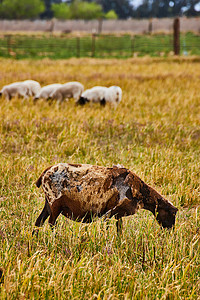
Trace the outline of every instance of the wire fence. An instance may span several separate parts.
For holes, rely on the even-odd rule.
[[[0,57],[13,57],[17,59],[24,58],[42,58],[47,57],[55,59],[60,59],[74,57],[86,57],[109,58],[115,57],[118,58],[124,58],[128,57],[149,55],[152,56],[166,56],[173,53],[173,35],[159,34],[155,35],[124,35],[120,36],[108,35],[91,35],[80,37],[54,36],[53,35],[45,36],[33,35],[35,36],[23,35],[7,35],[0,37]],[[187,55],[200,55],[200,36],[190,33],[180,35],[180,54]]]

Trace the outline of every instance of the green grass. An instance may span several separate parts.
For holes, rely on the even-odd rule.
[[[199,58],[164,59],[138,58],[125,60],[74,59],[53,61],[48,59],[40,60],[21,60],[1,59],[0,87],[11,82],[31,78],[39,81],[43,85],[55,82],[80,81],[88,88],[97,85],[120,85],[123,91],[123,98],[117,109],[107,106],[103,108],[96,104],[83,107],[75,106],[73,99],[59,107],[55,103],[51,104],[41,100],[34,106],[32,99],[25,101],[15,98],[8,102],[2,98],[0,104],[0,255],[0,267],[5,275],[0,284],[0,299],[199,299],[200,289],[200,248],[199,237],[200,219],[199,200],[200,108],[199,81],[200,75]],[[172,233],[161,229],[152,215],[146,211],[140,211],[135,215],[123,219],[123,232],[121,237],[117,237],[114,218],[107,231],[101,219],[87,225],[70,221],[60,216],[53,234],[47,224],[40,230],[38,238],[31,236],[34,223],[44,204],[43,192],[35,187],[35,181],[45,168],[58,162],[87,163],[108,166],[119,163],[130,169],[179,208],[175,229]]]
[[[158,34],[154,35],[137,35],[133,37],[129,35],[118,36],[106,35],[100,35],[95,37],[95,41],[91,36],[83,36],[79,38],[71,36],[49,36],[45,35],[41,36],[34,35],[34,36],[13,35],[2,37],[0,39],[0,57],[8,57],[13,56],[18,59],[25,58],[39,58],[48,57],[54,59],[60,59],[74,57],[89,57],[93,56],[98,58],[113,57],[123,58],[135,56],[142,56],[146,55],[155,56],[167,56],[173,52],[173,39],[172,35],[162,34]],[[200,55],[200,38],[199,36],[189,32],[189,33],[181,35],[181,54],[188,55]]]

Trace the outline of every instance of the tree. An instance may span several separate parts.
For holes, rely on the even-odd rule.
[[[96,2],[102,6],[104,12],[106,13],[110,11],[110,10],[114,10],[117,15],[120,19],[126,19],[129,17],[133,16],[133,11],[134,13],[133,7],[130,0],[95,0],[95,2]]]
[[[45,7],[45,11],[41,14],[41,18],[45,18],[49,19],[53,17],[53,12],[51,8],[52,4],[60,4],[64,1],[60,0],[42,0],[44,3]]]
[[[53,12],[54,17],[58,19],[70,19],[72,16],[71,9],[70,11],[70,6],[64,3],[56,4],[55,2],[53,5],[52,3],[51,9]]]
[[[105,15],[104,14],[105,19],[117,19],[118,17],[115,11],[113,10],[108,11]]]
[[[55,17],[59,19],[83,19],[88,20],[93,19],[97,19],[103,16],[103,13],[102,8],[99,4],[95,3],[91,3],[83,1],[78,0],[74,0],[71,4],[64,3],[56,4],[52,4],[51,9],[53,12]]]
[[[45,6],[45,10],[44,11],[41,15],[41,18],[46,18],[48,19],[53,17],[53,13],[51,9],[51,5],[52,5],[54,1],[55,4],[55,1],[51,0],[43,0]]]
[[[192,16],[199,15],[200,13],[195,10],[195,5],[199,3],[200,3],[200,1],[198,0],[160,0],[162,1],[156,0],[143,0],[142,4],[138,7],[135,9],[134,14],[135,17],[142,18],[156,17],[160,18],[167,17],[172,17],[179,16],[183,15],[184,12],[185,15]]]
[[[93,2],[90,2],[74,0],[71,4],[68,4],[63,2],[59,4],[54,3],[51,5],[51,9],[55,18],[60,19],[84,19],[86,20],[103,18],[103,17],[107,19],[117,19],[117,15],[114,10],[111,10],[105,14],[103,13],[101,5],[98,4]]]
[[[0,4],[0,17],[4,19],[24,19],[35,18],[39,16],[45,9],[45,7],[43,1],[39,0],[12,0],[3,0]]]
[[[150,13],[151,9],[150,10],[151,5],[151,1],[147,0],[143,0],[142,4],[140,5],[139,6],[135,11],[134,13],[134,17],[141,18],[148,18],[150,17]]]
[[[104,15],[103,14],[103,13],[101,5],[98,4],[93,2],[91,3],[83,1],[75,0],[70,4],[70,5],[72,17],[74,19],[84,19],[88,20],[92,19],[96,19]]]

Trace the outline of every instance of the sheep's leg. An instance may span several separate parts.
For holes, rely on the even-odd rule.
[[[37,219],[35,223],[36,228],[37,227],[41,227],[44,223],[47,218],[48,218],[49,214],[49,213],[46,207],[46,203],[41,213]]]
[[[116,223],[117,229],[118,236],[119,235],[123,234],[122,233],[122,218],[118,218],[120,219],[117,219]]]
[[[113,102],[113,106],[115,110],[116,109],[118,105],[118,103],[117,102]]]
[[[50,96],[47,98],[42,99],[45,100],[50,104],[48,105],[52,105],[54,99]]]
[[[44,223],[46,219],[47,219],[50,214],[50,208],[48,203],[46,199],[45,201],[45,205],[42,211],[37,219],[35,223],[35,227],[41,227]],[[32,233],[33,236],[36,232],[36,234],[38,233],[38,229],[34,229]]]
[[[103,99],[100,100],[100,104],[101,106],[105,106],[106,105],[106,101],[104,97]]]
[[[10,93],[6,92],[5,95],[6,100],[10,101],[12,97]]]
[[[111,218],[113,217],[111,216],[114,216],[116,220],[117,234],[120,235],[121,235],[122,231],[122,219],[119,214],[119,207],[115,207],[115,208],[109,211],[109,213],[108,217]]]
[[[51,215],[50,213],[49,221],[48,221],[52,229],[53,229],[54,226],[56,222],[57,217],[58,217],[62,210],[61,209],[60,205],[54,205],[51,210]]]
[[[57,106],[59,109],[59,107],[63,100],[63,97],[61,93],[58,93],[60,94],[56,97],[57,99]]]
[[[19,93],[19,96],[24,98],[25,99],[30,99],[28,98],[32,95],[30,95],[26,92],[23,92]]]
[[[78,93],[71,96],[74,98],[76,104],[78,102],[81,96],[81,95],[82,94]]]
[[[28,95],[24,95],[23,97],[23,95],[19,95],[21,98],[22,96],[22,104],[27,100],[29,99]]]

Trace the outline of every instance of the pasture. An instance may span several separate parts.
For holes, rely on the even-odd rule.
[[[0,269],[4,273],[0,280],[0,299],[7,299],[199,299],[200,289],[200,245],[199,241],[200,225],[199,193],[200,117],[200,61],[199,57],[187,58],[150,58],[146,57],[122,60],[112,59],[91,59],[87,58],[52,61],[48,59],[38,60],[24,60],[0,59],[0,87],[11,82],[29,79],[37,80],[43,85],[57,82],[80,81],[87,88],[97,85],[119,85],[123,91],[122,101],[116,109],[109,106],[101,107],[97,104],[88,104],[83,107],[75,105],[73,99],[63,104],[58,108],[55,102],[51,104],[40,99],[35,105],[31,99],[25,100],[15,98],[8,102],[4,99],[0,101]],[[111,218],[108,231],[102,219],[88,225],[69,221],[60,215],[56,229],[52,233],[47,221],[40,231],[38,237],[31,235],[35,221],[44,204],[43,192],[35,186],[35,182],[45,168],[58,162],[85,163],[107,166],[122,164],[134,172],[179,208],[175,229],[171,232],[161,229],[152,214],[146,211],[140,211],[134,216],[123,218],[123,233],[118,238],[115,227],[115,220]]]

